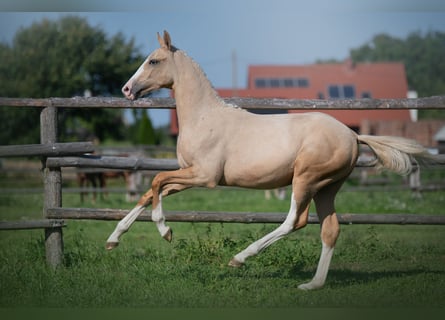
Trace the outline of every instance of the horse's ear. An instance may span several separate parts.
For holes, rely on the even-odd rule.
[[[157,36],[157,38],[161,48],[165,46],[164,40],[163,39],[160,35],[158,31]]]
[[[165,29],[164,31],[164,41],[166,46],[170,51],[172,46],[171,39],[171,38],[169,34]]]
[[[164,30],[164,33],[163,38],[161,37],[159,33],[157,33],[157,35],[158,41],[161,47],[166,49],[171,50],[171,40],[170,36],[168,32]]]

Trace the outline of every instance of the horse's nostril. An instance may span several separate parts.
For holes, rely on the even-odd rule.
[[[131,93],[131,87],[129,85],[125,85],[122,89],[122,94],[123,92],[124,96],[128,97]]]
[[[133,86],[125,84],[127,85],[124,85],[124,87],[122,87],[122,92],[125,97],[132,100],[135,98],[133,94],[132,93],[132,87]]]

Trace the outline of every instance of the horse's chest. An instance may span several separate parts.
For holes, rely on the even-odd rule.
[[[216,156],[220,156],[221,143],[221,139],[215,136],[213,130],[195,130],[193,133],[185,132],[179,134],[177,146],[177,156],[180,166],[184,168],[194,165],[201,162],[206,162],[212,159]]]

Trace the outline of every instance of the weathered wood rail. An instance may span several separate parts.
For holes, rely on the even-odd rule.
[[[40,220],[13,221],[2,221],[0,224],[2,230],[17,230],[28,229],[57,228],[66,227],[64,220],[61,220],[59,216],[57,219],[52,219],[48,217],[48,219]]]
[[[146,108],[169,109],[175,108],[175,101],[169,98],[141,99],[133,102],[122,98],[102,98],[98,97],[86,98],[82,97],[33,99],[25,98],[8,98],[0,97],[0,107],[33,107],[42,108],[40,117],[41,131],[41,145],[0,146],[0,157],[38,156],[42,158],[44,187],[43,220],[21,221],[0,221],[0,230],[8,230],[45,228],[46,257],[48,264],[54,267],[62,264],[63,250],[63,240],[62,229],[65,225],[64,219],[119,220],[125,216],[127,210],[100,209],[62,208],[61,195],[62,167],[82,167],[133,170],[173,170],[178,168],[177,159],[148,159],[105,157],[83,154],[94,152],[93,144],[87,142],[57,143],[57,108]],[[356,109],[360,110],[377,109],[445,109],[445,96],[434,96],[420,99],[358,99],[324,100],[271,99],[239,98],[225,99],[225,101],[246,109],[311,110],[343,110]],[[217,212],[206,212],[190,211],[188,212],[166,212],[166,220],[171,221],[258,223],[280,223],[285,219],[285,213]],[[445,224],[445,215],[434,216],[406,214],[341,214],[338,221],[343,224]],[[152,221],[148,211],[140,217],[140,221]],[[309,223],[318,223],[317,217],[310,214]],[[365,161],[356,166],[368,166]]]
[[[4,146],[0,146],[0,157],[19,157],[23,156],[30,157],[34,156],[45,157],[50,157],[76,155],[94,152],[95,148],[92,142],[72,142],[70,143],[63,143],[41,144],[19,145]]]
[[[72,167],[89,168],[103,168],[112,169],[135,170],[174,170],[179,169],[179,165],[176,159],[162,159],[146,158],[146,159],[131,157],[98,156],[90,155],[77,157],[49,157],[46,161],[46,166],[49,168]]]
[[[223,99],[228,103],[233,104],[246,109],[266,109],[289,110],[341,110],[354,109],[358,110],[381,109],[445,109],[445,95],[413,99],[339,99],[331,100],[309,99],[289,99],[267,98],[231,98]],[[143,108],[172,109],[176,108],[175,102],[173,98],[144,98],[132,101],[122,98],[96,97],[50,98],[35,99],[29,98],[8,98],[0,97],[0,106],[23,107],[43,107],[107,108]]]
[[[179,169],[179,165],[177,159],[144,158],[146,159],[131,157],[120,157],[110,156],[88,155],[73,157],[75,156],[59,157],[48,157],[46,161],[46,166],[49,168],[70,167],[87,168],[102,168],[128,170],[154,170],[158,171],[169,170],[175,170]],[[356,167],[372,167],[374,166],[371,161],[359,158],[355,166]],[[438,163],[443,164],[445,163],[445,155],[437,155]],[[412,164],[417,166],[417,162]]]
[[[286,214],[282,212],[221,212],[199,211],[168,211],[164,213],[167,221],[172,222],[207,222],[230,223],[281,223],[286,219]],[[438,216],[434,215],[396,214],[363,214],[346,213],[337,215],[340,224],[397,224],[404,225],[413,224],[418,225],[422,224],[435,225],[445,225],[445,215]],[[77,208],[48,208],[48,218],[56,219],[97,220],[105,220],[110,221],[121,220],[130,210],[114,209],[99,209]],[[142,221],[151,222],[151,212],[147,210],[138,217],[137,221]],[[319,220],[316,214],[309,214],[308,224],[318,224]]]

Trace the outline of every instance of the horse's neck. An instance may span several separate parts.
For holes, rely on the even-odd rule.
[[[206,113],[206,114],[211,113],[214,108],[218,108],[225,103],[219,97],[204,73],[197,63],[196,63],[181,50],[174,54],[177,55],[175,59],[176,66],[178,70],[174,85],[175,98],[177,107],[178,119],[180,123],[190,119],[191,121],[200,115]]]

